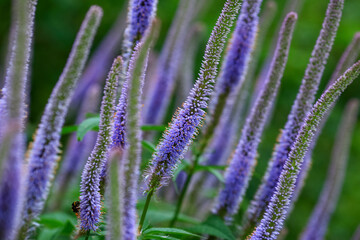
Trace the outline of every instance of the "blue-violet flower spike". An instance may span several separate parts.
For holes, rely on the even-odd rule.
[[[227,0],[206,47],[205,54],[200,72],[199,77],[189,95],[182,108],[180,108],[170,124],[168,130],[164,133],[163,138],[157,147],[152,159],[145,178],[147,186],[147,190],[156,190],[160,187],[166,184],[176,166],[179,160],[186,151],[192,140],[195,137],[197,129],[200,125],[205,115],[205,110],[208,106],[207,102],[213,90],[213,86],[221,54],[223,50],[226,37],[229,33],[235,17],[239,9],[241,0]]]
[[[222,217],[226,217],[229,221],[237,211],[245,192],[255,166],[257,150],[264,127],[265,121],[270,111],[278,91],[287,60],[291,41],[294,28],[297,17],[296,13],[291,12],[285,17],[279,36],[278,42],[272,64],[271,65],[268,76],[263,89],[255,103],[254,107],[247,119],[243,129],[241,137],[237,147],[225,174],[225,187],[220,191],[214,212]]]

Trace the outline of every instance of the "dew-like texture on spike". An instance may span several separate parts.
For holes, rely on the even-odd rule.
[[[28,228],[31,221],[37,218],[43,209],[45,201],[48,195],[49,186],[54,174],[59,151],[59,144],[62,128],[69,105],[76,84],[82,71],[88,56],[90,48],[102,15],[102,8],[93,5],[88,12],[82,24],[65,67],[49,99],[34,139],[34,142],[29,157],[29,169],[23,221],[22,229],[22,233]]]
[[[214,212],[229,219],[236,213],[244,195],[256,163],[257,150],[264,127],[265,121],[269,114],[274,100],[277,94],[285,67],[289,51],[291,39],[297,17],[296,13],[289,13],[284,20],[279,36],[278,42],[273,60],[264,86],[250,114],[246,120],[241,137],[234,154],[228,167],[225,174],[225,187],[220,191]]]
[[[322,119],[327,113],[341,94],[348,86],[355,79],[360,75],[360,60],[350,68],[334,83],[325,91],[308,114],[292,147],[280,176],[274,192],[259,225],[256,228],[250,239],[254,240],[263,239],[276,239],[283,227],[284,221],[286,217],[295,186],[296,181],[306,153],[318,129]]]
[[[286,124],[270,161],[261,185],[257,191],[249,207],[245,216],[245,229],[248,224],[254,225],[263,213],[273,193],[279,177],[292,145],[307,114],[310,110],[315,99],[315,95],[325,67],[339,24],[342,13],[344,0],[331,0],[328,6],[325,18],[318,38],[314,48],[301,85],[299,92],[293,105]],[[249,227],[253,228],[254,226]]]
[[[207,44],[199,76],[195,84],[183,106],[178,110],[169,126],[168,130],[164,133],[163,138],[158,145],[152,159],[148,170],[145,177],[148,190],[152,189],[156,190],[160,187],[166,184],[176,166],[178,162],[186,151],[192,140],[195,137],[197,129],[200,125],[204,117],[205,113],[204,109],[206,109],[208,100],[213,91],[213,87],[221,54],[223,50],[226,38],[229,32],[240,6],[240,0],[228,0],[225,5]]]
[[[357,116],[359,105],[359,100],[352,100],[347,105],[339,128],[337,134],[331,157],[331,162],[328,171],[326,180],[318,201],[314,209],[305,229],[300,238],[302,240],[323,240],[332,214],[335,208],[340,195],[346,171],[349,150],[351,143],[351,139]]]
[[[183,1],[180,1],[176,16],[168,33],[164,47],[159,58],[158,66],[156,72],[156,80],[153,86],[149,98],[146,102],[145,123],[148,124],[161,124],[171,99],[171,96],[174,90],[175,82],[179,72],[179,68],[182,64],[182,58],[186,51],[185,48],[186,48],[185,44],[191,21],[194,17],[196,0],[187,0]]]
[[[80,227],[84,230],[92,230],[96,231],[98,227],[97,225],[99,222],[101,213],[100,212],[101,208],[100,183],[101,172],[105,165],[108,156],[108,150],[111,143],[113,115],[114,115],[114,109],[119,77],[123,63],[121,57],[117,57],[114,61],[105,84],[104,95],[102,99],[100,115],[99,131],[94,149],[92,151],[83,171],[81,179],[80,196],[80,221],[81,219]]]
[[[125,31],[125,36],[123,47],[123,52],[122,56],[124,60],[126,66],[131,54],[131,53],[136,44],[139,42],[144,35],[146,31],[150,26],[156,14],[158,0],[130,0],[129,5],[129,12],[127,22],[128,25]]]

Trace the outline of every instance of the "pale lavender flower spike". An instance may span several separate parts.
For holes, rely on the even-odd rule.
[[[122,226],[123,225],[121,217],[123,213],[124,195],[123,188],[123,184],[125,180],[124,175],[124,170],[123,151],[115,148],[110,150],[109,155],[109,169],[107,177],[108,178],[107,182],[106,197],[108,209],[112,209],[108,213],[107,223],[106,230],[107,228],[107,233],[106,240],[117,240],[122,239],[121,234],[123,229]]]
[[[105,84],[104,95],[102,99],[100,115],[99,131],[95,146],[84,168],[81,180],[80,209],[80,218],[81,222],[80,226],[82,230],[97,230],[100,217],[101,202],[100,201],[100,174],[107,160],[108,150],[111,143],[112,129],[112,125],[116,95],[118,86],[118,82],[123,63],[122,58],[118,57],[114,61]]]
[[[26,88],[29,72],[29,63],[31,54],[36,1],[25,1],[17,0],[13,2],[13,22],[10,30],[11,34],[8,51],[8,64],[5,79],[5,85],[1,92],[3,96],[0,100],[0,147],[2,151],[0,157],[0,239],[15,239],[15,235],[20,221],[20,214],[23,202],[24,186],[24,178],[22,172],[23,162],[23,158],[25,150],[25,138],[23,135],[24,124],[26,117]]]
[[[355,79],[360,75],[360,61],[358,61],[350,68],[334,83],[325,91],[316,103],[306,118],[294,143],[284,166],[273,194],[259,225],[250,237],[251,240],[270,239],[276,239],[283,227],[284,221],[286,217],[297,178],[304,158],[320,124],[321,120],[333,105],[340,95],[348,86]]]
[[[54,173],[59,150],[61,131],[74,89],[86,62],[92,42],[96,32],[102,16],[102,9],[97,6],[92,6],[88,12],[82,24],[65,67],[50,97],[39,125],[29,157],[29,164],[27,186],[25,203],[23,215],[23,221],[20,232],[20,239],[24,238],[28,231],[32,231],[31,222],[38,217],[43,209],[48,193],[49,187]]]
[[[341,76],[341,74],[355,62],[358,57],[360,53],[360,33],[356,33],[351,42],[347,47],[340,59],[327,85],[327,87],[337,80],[337,78]],[[312,164],[311,160],[311,156],[316,143],[319,136],[329,116],[328,113],[323,119],[317,134],[314,139],[304,160],[301,171],[297,180],[297,181],[292,200],[292,205],[289,210],[289,214],[292,208],[298,197],[301,192],[303,186],[309,170]]]
[[[147,186],[147,191],[155,191],[162,186],[166,184],[171,177],[173,171],[176,167],[178,162],[186,151],[196,134],[197,129],[200,125],[205,115],[205,110],[208,106],[207,102],[213,90],[213,86],[221,54],[224,47],[225,40],[228,34],[239,9],[241,1],[237,0],[228,0],[225,5],[207,44],[203,61],[199,76],[186,101],[174,117],[167,131],[164,133],[163,138],[157,147],[152,159],[145,178]]]
[[[258,17],[262,0],[244,0],[240,12],[233,35],[224,60],[218,81],[215,87],[215,91],[211,100],[209,115],[199,151],[202,152],[208,144],[219,121],[225,108],[232,108],[234,97],[231,95],[235,95],[237,89],[241,88],[250,60],[252,48],[254,47],[256,33],[258,28],[259,17]],[[230,101],[227,100],[230,95]]]
[[[315,99],[315,95],[325,67],[339,24],[342,13],[344,0],[331,0],[329,4],[319,37],[313,50],[310,61],[307,67],[299,92],[293,105],[284,129],[270,161],[261,185],[258,189],[245,215],[243,224],[245,234],[252,230],[256,223],[263,213],[267,204],[270,200],[284,164],[288,156],[291,147],[307,114],[311,108]]]
[[[285,17],[279,36],[278,42],[273,60],[264,86],[252,110],[245,123],[240,140],[233,156],[225,174],[225,187],[220,191],[214,213],[215,213],[230,220],[232,216],[236,213],[241,202],[256,163],[256,158],[257,150],[264,127],[265,122],[278,91],[287,60],[291,40],[295,24],[297,17],[296,13],[291,12]]]
[[[160,56],[156,75],[157,79],[152,87],[151,95],[150,95],[145,108],[146,110],[144,118],[144,122],[147,124],[161,124],[171,99],[171,95],[173,91],[176,78],[178,76],[179,68],[182,64],[182,60],[184,52],[185,42],[190,24],[194,16],[196,1],[198,0],[183,0],[185,1],[180,1],[178,9],[174,20],[171,25],[171,27],[167,36],[165,44]]]
[[[138,195],[138,185],[140,169],[141,155],[141,146],[142,132],[140,131],[141,107],[142,90],[144,83],[147,65],[149,48],[155,31],[153,29],[149,29],[142,41],[138,43],[130,60],[127,77],[127,81],[129,84],[127,116],[127,135],[129,144],[125,151],[123,160],[125,167],[125,171],[124,175],[125,179],[123,193],[124,191],[124,205],[122,211],[123,215],[122,217],[123,227],[122,239],[137,239],[136,221],[137,222],[136,206]]]
[[[59,173],[55,182],[54,191],[55,197],[53,198],[55,203],[54,206],[55,208],[59,208],[63,202],[62,197],[67,190],[69,185],[75,181],[80,174],[89,154],[93,148],[96,140],[97,133],[90,130],[85,136],[82,141],[78,141],[77,138],[76,133],[73,133],[67,145],[67,150],[65,155],[62,161],[61,166]],[[101,89],[99,85],[95,84],[96,85],[91,86],[86,95],[81,106],[78,114],[76,123],[79,124],[84,120],[87,113],[94,113],[98,110],[100,99]]]
[[[133,49],[136,45],[141,39],[149,28],[156,14],[158,0],[130,0],[129,5],[129,12],[127,22],[128,25],[125,31],[125,36],[123,46],[123,51],[122,55],[126,69],[127,63],[132,53]]]
[[[124,76],[126,74],[128,66],[128,62],[133,50],[136,45],[143,37],[146,31],[150,28],[155,15],[158,1],[156,0],[130,0],[129,5],[128,25],[125,31],[125,37],[123,45],[123,52],[122,56],[124,61],[123,73],[126,73],[120,77],[125,79],[121,88],[121,93],[118,104],[116,110],[116,114],[115,118],[113,138],[112,143],[112,147],[116,147],[120,149],[124,148],[126,143],[126,119],[127,107],[128,83],[126,77]]]
[[[306,227],[300,238],[302,240],[323,240],[326,232],[329,220],[336,206],[336,204],[340,195],[346,170],[348,156],[352,133],[356,122],[359,105],[359,101],[355,99],[347,104],[340,126],[338,130],[331,157],[331,162],[328,171],[327,177],[319,199],[314,209]]]

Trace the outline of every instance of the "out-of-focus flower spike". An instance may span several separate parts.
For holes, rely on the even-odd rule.
[[[86,135],[82,141],[78,141],[77,138],[76,133],[73,133],[67,145],[67,150],[62,162],[61,167],[59,173],[55,182],[54,191],[54,209],[58,209],[63,202],[63,197],[67,190],[69,185],[74,182],[80,174],[89,154],[93,148],[96,140],[97,133],[90,131]],[[83,102],[78,114],[77,118],[76,123],[79,124],[84,120],[87,113],[94,113],[98,110],[100,99],[101,90],[99,85],[93,85],[88,91]]]
[[[202,153],[207,146],[220,120],[224,109],[232,106],[227,106],[228,98],[231,95],[236,94],[236,89],[240,89],[246,74],[251,55],[251,51],[254,46],[256,34],[258,27],[259,18],[258,16],[262,0],[244,0],[241,8],[240,13],[231,41],[229,48],[226,55],[218,81],[216,85],[214,95],[211,101],[210,109],[210,113],[207,119],[206,127],[200,143],[199,152]]]
[[[78,107],[76,103],[82,103],[86,97],[88,90],[91,86],[98,85],[102,86],[104,81],[105,81],[108,69],[110,68],[113,60],[118,54],[117,54],[121,48],[123,37],[123,33],[126,27],[126,21],[127,1],[124,1],[121,7],[121,10],[117,18],[114,22],[111,28],[96,49],[89,60],[87,65],[81,78],[80,78],[78,86],[74,94],[72,101],[73,108]]]
[[[176,91],[177,97],[175,106],[180,106],[182,102],[186,99],[187,95],[190,91],[194,83],[193,83],[195,76],[194,70],[196,54],[203,36],[204,28],[203,24],[195,24],[190,30],[187,34],[184,45],[187,46],[184,50],[183,59],[183,63],[181,68],[177,77],[177,84]]]
[[[0,142],[3,130],[5,130],[7,121],[11,121],[12,122],[17,121],[20,127],[19,130],[22,131],[25,117],[25,90],[28,77],[28,73],[32,41],[33,36],[34,20],[37,1],[35,0],[28,1],[22,0],[15,0],[13,3],[13,11],[14,15],[12,21],[10,42],[8,51],[9,61],[6,71],[5,81],[5,85],[2,91],[3,96],[0,102]]]
[[[344,52],[341,57],[330,79],[327,86],[329,86],[334,82],[336,81],[338,77],[340,77],[343,72],[357,60],[360,54],[360,32],[357,32],[354,36],[350,44],[349,44]]]
[[[246,76],[244,81],[249,78],[249,79],[253,80],[255,75],[256,68],[258,67],[261,53],[270,27],[272,23],[278,9],[277,8],[277,4],[274,0],[266,2],[265,8],[264,8],[259,20],[258,35],[257,33],[256,39],[255,46],[252,51],[248,70],[247,71]]]
[[[229,219],[236,213],[241,202],[254,168],[256,161],[257,150],[263,130],[265,121],[269,113],[274,100],[277,94],[285,67],[288,55],[293,32],[297,17],[296,13],[290,12],[284,20],[282,28],[279,34],[278,44],[275,53],[265,85],[255,104],[253,109],[248,117],[244,126],[240,140],[230,163],[225,174],[225,187],[220,191],[214,212],[220,216]]]
[[[107,78],[104,90],[104,95],[102,99],[100,115],[99,132],[96,141],[96,143],[84,168],[81,179],[80,198],[80,221],[81,219],[80,228],[83,230],[92,230],[96,231],[98,227],[97,225],[100,219],[100,212],[101,206],[100,197],[100,175],[104,167],[107,160],[109,147],[111,143],[112,129],[112,124],[114,112],[114,107],[115,103],[119,77],[122,68],[123,62],[121,57],[117,57],[114,61]]]
[[[141,42],[138,43],[130,60],[126,82],[128,82],[128,90],[127,111],[126,115],[127,119],[127,136],[128,144],[124,153],[125,176],[124,191],[124,203],[122,211],[123,214],[122,219],[123,226],[122,239],[136,240],[137,236],[136,222],[137,222],[136,206],[138,195],[138,186],[141,157],[141,145],[142,135],[140,129],[142,91],[144,83],[150,45],[157,31],[157,26],[153,26],[144,36]]]
[[[102,9],[97,6],[92,6],[88,12],[84,20],[78,33],[68,60],[62,74],[59,79],[49,99],[34,139],[34,143],[29,156],[29,169],[25,202],[23,213],[23,220],[19,239],[23,239],[31,235],[33,228],[32,221],[37,218],[43,209],[45,201],[48,195],[49,186],[54,174],[59,146],[61,131],[74,89],[86,62],[92,42],[96,32],[102,16]]]
[[[156,14],[157,8],[158,0],[129,0],[129,11],[127,19],[127,28],[125,29],[125,33],[123,45],[123,51],[122,55],[124,62],[125,69],[127,69],[128,62],[131,56],[133,49],[140,40],[141,40],[145,33],[149,28]]]
[[[351,239],[352,240],[360,240],[360,224],[355,231]]]
[[[196,0],[185,0],[179,2],[179,6],[165,42],[164,47],[159,58],[158,66],[156,76],[157,77],[156,81],[152,87],[148,101],[146,101],[144,120],[145,124],[161,124],[171,99],[171,95],[173,92],[176,79],[178,75],[179,69],[182,64],[182,61],[186,46],[185,41],[187,36],[187,32],[195,14],[195,10]]]
[[[259,225],[250,237],[251,240],[266,239],[276,239],[283,226],[287,214],[297,178],[306,153],[319,127],[321,120],[327,113],[341,94],[348,86],[355,79],[360,75],[360,61],[358,61],[350,68],[334,83],[325,91],[315,104],[307,116],[293,145],[280,176],[274,192]]]
[[[244,111],[245,103],[254,73],[260,54],[262,46],[271,23],[277,9],[275,1],[269,1],[266,5],[263,14],[260,18],[259,23],[259,27],[260,31],[257,35],[255,41],[255,46],[252,50],[251,54],[251,58],[244,82],[237,94],[236,99],[232,108],[234,109],[226,108],[219,122],[219,126],[216,128],[213,139],[205,156],[208,165],[223,164],[229,155],[230,150],[233,146],[235,138],[237,140],[238,131],[232,129],[239,129],[239,127],[243,121],[241,117]]]
[[[22,171],[23,163],[23,157],[25,150],[25,139],[23,136],[24,123],[26,118],[26,87],[29,74],[29,63],[30,61],[36,5],[37,1],[13,0],[12,23],[10,33],[10,39],[7,56],[8,63],[7,66],[4,87],[1,92],[2,97],[0,100],[0,145],[3,150],[7,145],[8,147],[5,151],[1,151],[0,160],[0,239],[15,239],[20,222],[20,213],[23,205],[24,185],[24,175]]]
[[[349,150],[351,143],[351,138],[356,121],[359,107],[359,101],[355,99],[350,101],[347,105],[338,130],[331,157],[331,161],[325,183],[319,199],[314,209],[306,227],[300,238],[302,240],[319,240],[323,239],[327,229],[328,223],[335,208],[337,202],[340,195],[346,170]]]
[[[327,87],[331,85],[336,79],[336,78],[340,77],[342,73],[354,63],[359,55],[360,51],[360,33],[357,33],[342,55],[336,66],[335,70],[330,79],[327,85]],[[308,152],[305,157],[302,166],[296,185],[293,196],[291,206],[288,212],[290,214],[293,206],[297,200],[298,197],[301,192],[303,186],[309,170],[312,164],[312,160],[311,158],[313,150],[317,142],[317,140],[330,114],[327,114],[322,120],[318,131],[310,147]]]
[[[108,180],[106,181],[107,185],[106,197],[108,209],[111,209],[108,211],[107,232],[106,240],[117,240],[122,239],[121,235],[123,230],[122,216],[123,212],[124,199],[123,184],[125,180],[124,175],[124,170],[123,151],[115,148],[110,151],[109,156],[109,168],[107,178],[108,176]]]
[[[342,13],[344,0],[330,0],[320,34],[315,45],[300,88],[299,92],[293,105],[286,124],[270,161],[265,175],[260,186],[257,191],[245,215],[243,225],[243,232],[246,234],[254,228],[258,222],[258,220],[264,212],[267,205],[272,195],[284,164],[301,126],[315,99],[315,95],[323,73],[338,27]]]
[[[228,0],[225,5],[219,18],[214,28],[207,45],[199,76],[186,101],[174,117],[167,131],[164,133],[163,138],[158,145],[152,159],[145,178],[148,191],[156,191],[170,179],[175,168],[195,136],[197,129],[200,125],[204,117],[206,109],[208,105],[208,100],[213,91],[213,87],[221,54],[223,50],[226,37],[229,33],[239,9],[241,1],[237,0]]]

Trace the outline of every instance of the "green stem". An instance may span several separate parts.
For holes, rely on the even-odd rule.
[[[152,196],[154,192],[154,189],[152,189],[148,192],[144,208],[143,209],[139,224],[138,228],[138,232],[140,235],[142,228],[147,212]]]
[[[90,231],[89,229],[86,233],[85,240],[88,240],[90,235]]]
[[[189,171],[187,178],[183,187],[180,194],[175,211],[174,216],[171,222],[170,223],[170,227],[173,227],[175,224],[177,220],[179,214],[186,194],[192,178],[195,172],[195,170],[198,164],[199,159],[201,155],[201,154],[199,151],[196,155],[192,165]]]

